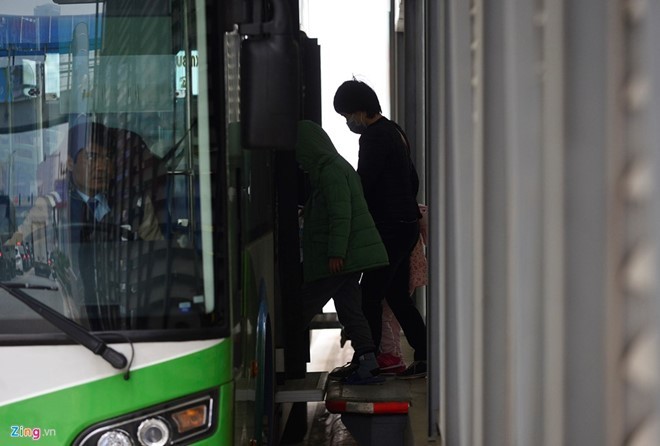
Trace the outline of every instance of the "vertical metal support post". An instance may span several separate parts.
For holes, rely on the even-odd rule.
[[[607,377],[616,366],[607,360],[606,331],[611,294],[607,287],[608,263],[608,196],[612,196],[608,136],[608,114],[610,95],[608,87],[607,41],[607,9],[600,0],[564,2],[565,36],[565,121],[564,242],[565,304],[564,311],[565,325],[564,368],[566,401],[564,407],[565,432],[562,444],[588,445],[607,445],[606,388]]]
[[[479,408],[483,400],[481,367],[483,354],[482,321],[483,296],[482,291],[482,225],[483,187],[482,166],[481,87],[478,71],[481,65],[481,42],[477,41],[480,12],[480,2],[451,1],[447,4],[445,37],[447,69],[445,73],[446,141],[445,157],[446,163],[446,204],[444,224],[446,228],[446,294],[445,307],[446,365],[444,369],[447,419],[444,438],[448,444],[480,445],[482,436],[482,417]]]
[[[447,410],[446,379],[446,321],[445,254],[446,248],[445,229],[446,213],[445,186],[446,168],[445,164],[446,142],[445,76],[446,56],[444,40],[446,36],[445,2],[429,2],[427,23],[434,23],[429,27],[428,34],[427,79],[433,80],[427,84],[427,143],[424,148],[427,203],[429,207],[429,218],[430,226],[427,253],[429,261],[429,275],[431,279],[427,288],[427,318],[428,358],[429,374],[427,382],[428,390],[428,436],[435,439],[439,430],[443,435],[446,431]]]
[[[544,10],[539,12],[539,20],[543,26],[542,55],[542,94],[543,196],[543,248],[542,257],[543,267],[542,320],[543,352],[541,371],[543,378],[543,404],[542,408],[543,420],[541,443],[546,446],[558,446],[563,444],[564,429],[563,422],[564,392],[558,390],[564,388],[564,275],[563,267],[564,249],[564,91],[564,23],[563,0],[544,0]]]
[[[510,325],[508,278],[510,273],[510,263],[508,259],[508,246],[510,234],[508,230],[509,218],[507,211],[507,188],[508,174],[506,161],[508,140],[504,130],[507,126],[506,113],[503,109],[507,101],[506,92],[505,41],[503,33],[504,23],[503,9],[500,2],[484,2],[484,49],[484,61],[483,110],[484,118],[483,129],[484,147],[483,154],[484,173],[483,218],[488,224],[484,225],[483,268],[484,306],[483,334],[484,342],[483,368],[488,371],[483,380],[484,391],[481,409],[484,413],[483,426],[483,435],[488,441],[488,446],[506,446],[514,444],[511,431],[512,405],[509,397],[512,392],[509,376],[513,373],[511,366]]]
[[[483,380],[484,424],[483,439],[490,445],[541,444],[543,419],[537,415],[542,411],[543,389],[542,361],[543,349],[543,329],[544,187],[544,147],[542,137],[542,98],[541,94],[542,26],[535,2],[510,0],[496,3],[484,2],[484,90],[484,215],[484,264],[483,301],[484,369],[488,371]]]

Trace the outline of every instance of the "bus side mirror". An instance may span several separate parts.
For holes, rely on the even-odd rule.
[[[291,150],[295,148],[300,109],[299,76],[299,50],[297,40],[298,31],[288,6],[288,0],[272,0],[273,14],[271,21],[261,22],[259,17],[255,23],[241,25],[241,33],[249,36],[241,42],[241,74],[240,87],[242,144],[245,149],[279,149]]]

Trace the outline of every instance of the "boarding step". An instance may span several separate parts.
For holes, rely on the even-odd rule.
[[[335,381],[331,381],[328,386],[326,398],[326,408],[328,412],[340,414],[342,422],[356,441],[363,446],[381,446],[386,445],[413,446],[415,443],[409,417],[409,409],[412,399],[410,382],[393,378],[389,378],[385,383],[373,385],[345,385]]]
[[[327,410],[332,413],[381,414],[407,414],[412,400],[409,381],[390,378],[381,384],[365,385],[345,385],[338,381],[329,381],[325,402]]]
[[[304,378],[298,379],[287,379],[284,385],[278,386],[275,397],[276,403],[314,402],[319,402],[324,401],[328,379],[328,372],[308,372]]]
[[[329,313],[320,313],[314,316],[309,326],[310,329],[326,329],[343,328],[338,320],[337,314],[328,312]]]

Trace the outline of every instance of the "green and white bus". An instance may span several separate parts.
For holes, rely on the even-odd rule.
[[[9,197],[16,215],[16,232],[2,235],[3,249],[38,243],[42,267],[37,275],[33,268],[0,283],[0,444],[89,445],[243,445],[276,444],[283,416],[275,403],[275,386],[289,378],[304,375],[308,346],[287,329],[296,315],[300,273],[297,214],[299,174],[293,155],[297,120],[314,117],[319,99],[301,94],[305,78],[314,79],[313,69],[304,70],[303,53],[312,54],[316,45],[298,33],[297,1],[127,0],[0,2],[0,195]],[[103,185],[80,190],[75,171]],[[105,195],[105,203],[90,207],[92,194]],[[32,228],[48,235],[47,243]]]

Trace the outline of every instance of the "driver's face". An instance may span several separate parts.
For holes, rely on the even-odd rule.
[[[114,177],[115,168],[113,155],[107,148],[92,143],[91,145],[79,151],[71,167],[72,179],[77,188],[89,196],[93,196],[100,192],[106,191],[109,185],[110,179]]]

